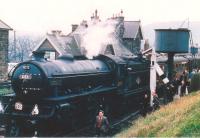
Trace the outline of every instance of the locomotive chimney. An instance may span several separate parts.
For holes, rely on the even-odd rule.
[[[124,19],[123,12],[122,10],[119,14],[119,16],[117,16],[118,21],[120,22],[124,22]]]
[[[72,24],[72,32],[74,32],[78,27],[78,25],[76,24]]]

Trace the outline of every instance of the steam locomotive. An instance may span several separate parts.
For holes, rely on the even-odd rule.
[[[35,59],[18,64],[13,71],[11,78],[12,87],[15,93],[13,94],[5,95],[1,97],[1,104],[4,109],[0,115],[3,118],[6,129],[6,136],[29,136],[29,134],[37,133],[38,135],[47,136],[46,132],[53,133],[59,130],[75,129],[80,124],[84,124],[84,122],[91,123],[95,117],[98,110],[102,108],[107,116],[112,117],[118,113],[125,112],[133,108],[141,108],[145,94],[149,95],[147,100],[150,100],[150,90],[149,86],[150,70],[150,61],[141,56],[129,57],[121,57],[113,55],[99,55],[91,59],[76,59],[70,55],[60,56],[57,60],[49,61],[44,59],[44,53],[38,53],[34,52]]]

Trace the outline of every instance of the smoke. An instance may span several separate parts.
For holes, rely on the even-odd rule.
[[[91,21],[87,23],[87,27],[83,26],[85,25],[80,25],[76,31],[73,33],[81,35],[81,47],[85,49],[85,53],[87,57],[91,59],[94,56],[96,56],[104,51],[106,46],[109,44],[115,45],[119,42],[118,41],[115,36],[115,29],[117,22],[116,20],[108,20],[101,22],[97,22]]]

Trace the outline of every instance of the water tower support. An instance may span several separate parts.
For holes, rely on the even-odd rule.
[[[174,57],[175,53],[170,52],[169,54],[168,52],[168,62],[167,60],[168,64],[168,76],[167,76],[170,81],[172,81],[173,77],[174,65],[173,66],[174,62]]]

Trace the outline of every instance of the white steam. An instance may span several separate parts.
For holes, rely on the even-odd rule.
[[[97,55],[103,51],[108,44],[112,44],[117,43],[117,41],[114,36],[116,22],[112,21],[108,21],[104,22],[100,22],[96,24],[93,24],[87,28],[84,36],[83,37],[82,46],[86,49],[87,53],[88,54],[86,54],[88,58],[92,58],[92,57]]]
[[[115,55],[118,56],[132,56],[133,54],[128,50],[125,47],[119,40],[119,37],[116,31],[119,26],[119,21],[117,20],[110,20],[112,19],[101,22],[97,21],[91,21],[87,23],[87,27],[84,26],[86,25],[80,25],[73,34],[75,35],[76,34],[80,35],[81,43],[80,41],[80,46],[82,50],[82,53],[88,57],[90,59],[94,57],[92,56],[96,56],[99,54],[105,54],[106,48],[108,45],[112,45],[114,52]]]
[[[95,23],[91,21],[92,22],[87,23],[88,27],[86,29],[85,26],[79,26],[79,28],[73,33],[81,35],[81,47],[83,47],[84,48],[86,52],[86,56],[89,58],[91,58],[94,56],[96,56],[101,53],[101,52],[108,44],[112,44],[113,45],[117,43],[117,39],[114,37],[115,33],[115,27],[117,22],[113,20],[106,20],[108,21],[101,22],[97,22]]]

